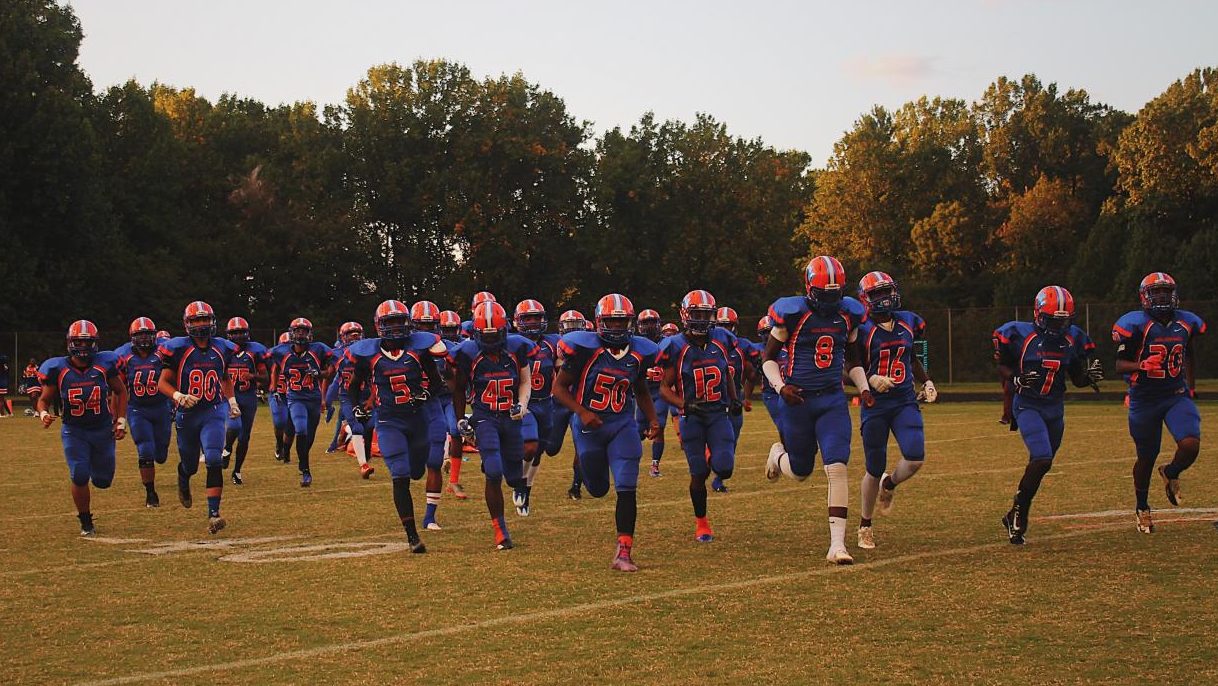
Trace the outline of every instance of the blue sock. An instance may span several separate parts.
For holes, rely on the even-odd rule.
[[[652,460],[657,462],[661,460],[664,451],[665,443],[661,441],[657,442],[653,441],[651,446]]]
[[[219,496],[208,496],[207,499],[208,505],[209,517],[218,517],[219,513],[221,497]]]
[[[425,509],[424,522],[433,522],[435,519],[435,514],[437,507],[437,505],[433,503],[428,503]]]
[[[506,523],[505,518],[502,516],[496,518],[500,531],[506,539],[510,539],[510,535]]]

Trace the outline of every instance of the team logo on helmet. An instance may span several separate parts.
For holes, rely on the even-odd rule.
[[[1062,337],[1072,324],[1075,312],[1073,296],[1065,288],[1058,286],[1046,286],[1037,293],[1034,302],[1035,325],[1042,334],[1048,337]]]

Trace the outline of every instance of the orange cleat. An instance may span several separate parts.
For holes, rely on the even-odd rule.
[[[363,479],[369,479],[375,472],[375,468],[370,464],[364,463],[366,464],[360,465],[360,474]]]
[[[446,488],[447,492],[453,495],[457,500],[464,500],[468,498],[468,495],[461,484],[459,483],[450,482]]]

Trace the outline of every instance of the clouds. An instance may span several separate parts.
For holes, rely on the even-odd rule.
[[[879,80],[896,87],[907,87],[921,82],[937,74],[938,70],[935,66],[936,58],[924,55],[906,54],[889,54],[887,55],[860,55],[847,59],[843,64],[843,70],[848,77],[856,79]]]

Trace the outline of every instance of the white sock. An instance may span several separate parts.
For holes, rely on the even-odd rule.
[[[781,472],[785,475],[797,481],[802,481],[806,479],[807,475],[802,476],[795,474],[791,468],[789,454],[785,452],[779,457],[778,461]]]
[[[527,487],[531,488],[533,486],[534,480],[540,466],[539,464],[529,463],[525,475]]]
[[[831,539],[831,548],[845,547],[845,542],[846,519],[844,510],[848,507],[849,496],[847,466],[840,463],[823,465],[828,481],[828,508],[839,508],[843,510],[843,516],[829,516]]]
[[[872,519],[879,490],[881,485],[878,477],[873,476],[869,473],[865,472],[860,486],[862,518],[868,520]]]
[[[899,462],[892,474],[890,474],[890,480],[894,485],[902,483],[912,477],[921,467],[924,461],[912,461],[902,458]]]
[[[354,450],[357,461],[360,466],[367,464],[364,452],[364,437],[361,435],[356,435],[352,434],[350,441]]]

